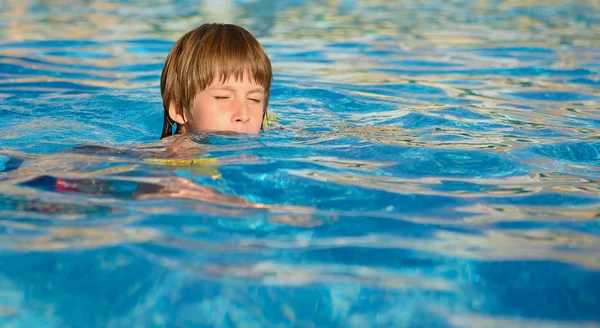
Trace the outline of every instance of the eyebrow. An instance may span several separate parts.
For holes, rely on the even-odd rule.
[[[252,93],[263,93],[265,92],[263,88],[261,87],[253,89],[248,92],[249,94]]]

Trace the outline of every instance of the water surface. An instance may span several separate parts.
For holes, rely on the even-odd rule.
[[[10,327],[527,327],[594,327],[600,325],[600,6],[597,1],[316,1],[69,1],[8,1],[0,4],[0,264],[0,325]],[[166,54],[178,36],[200,24],[215,21],[241,23],[260,39],[272,60],[275,74],[270,109],[279,121],[259,136],[193,136],[191,149],[177,157],[195,162],[155,160],[172,156],[153,144],[160,135],[163,115],[158,80]]]

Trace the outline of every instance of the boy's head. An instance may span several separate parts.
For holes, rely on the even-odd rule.
[[[243,133],[258,133],[261,129],[269,99],[272,74],[270,61],[260,43],[244,28],[230,24],[205,24],[185,34],[176,42],[167,57],[161,76],[161,89],[164,111],[164,124],[161,139],[171,135],[174,123],[178,123],[176,133],[186,133],[220,131],[233,131]]]

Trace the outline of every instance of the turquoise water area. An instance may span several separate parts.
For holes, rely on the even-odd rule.
[[[499,0],[405,1],[399,0],[277,1],[251,0],[45,1],[2,0],[0,8],[0,327],[598,327],[600,323],[600,10],[598,1]],[[275,74],[270,108],[279,121],[259,136],[193,135],[182,153],[172,158],[158,142],[163,122],[158,79],[166,54],[179,36],[202,23],[215,21],[242,24],[258,37],[272,59]]]

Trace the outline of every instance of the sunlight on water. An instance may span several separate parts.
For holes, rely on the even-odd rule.
[[[267,1],[28,1],[4,0],[0,5],[0,174],[0,326],[15,327],[527,327],[597,327],[600,322],[600,6],[597,1],[429,1],[409,0]],[[260,136],[196,136],[180,140],[178,154],[169,153],[158,140],[163,119],[158,77],[172,43],[188,30],[209,21],[240,23],[259,37],[273,62],[275,76],[269,107],[278,120]]]

